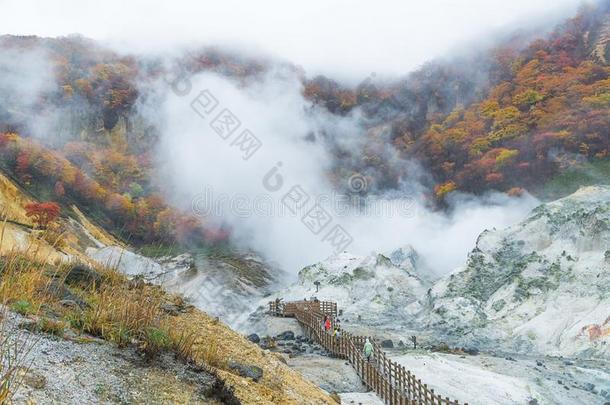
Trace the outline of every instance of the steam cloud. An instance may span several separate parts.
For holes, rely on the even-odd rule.
[[[37,48],[30,49],[4,49],[0,54],[0,117],[6,122],[11,117],[14,125],[31,125],[30,131],[40,132],[40,128],[35,128],[39,120],[34,123],[27,114],[41,101],[44,93],[54,90],[54,77],[52,68],[45,51]]]
[[[313,234],[299,217],[282,210],[282,198],[294,184],[301,186],[313,200],[321,200],[321,205],[331,214],[333,223],[339,223],[354,239],[348,248],[350,252],[364,255],[374,251],[388,251],[410,243],[420,254],[428,267],[438,273],[445,273],[460,265],[481,231],[494,227],[505,227],[518,221],[537,204],[531,196],[516,198],[491,194],[481,199],[465,196],[456,196],[448,213],[430,211],[424,206],[420,185],[415,180],[422,175],[414,171],[412,179],[405,179],[402,191],[389,195],[382,195],[368,202],[364,210],[343,205],[326,175],[332,159],[320,133],[332,133],[345,149],[358,154],[364,135],[357,112],[347,117],[332,117],[322,110],[313,107],[301,95],[300,83],[290,71],[273,71],[261,81],[239,84],[214,74],[201,74],[191,79],[192,91],[185,97],[169,92],[160,111],[164,134],[158,150],[162,163],[161,176],[173,186],[168,194],[175,204],[207,216],[207,221],[216,218],[231,224],[236,243],[255,249],[293,273],[304,266],[323,259],[333,253],[332,246],[322,240],[322,234]],[[228,108],[241,122],[241,127],[226,141],[212,129],[211,123],[222,108]],[[243,128],[248,128],[263,144],[250,159],[244,161],[242,152],[231,143]],[[209,91],[218,102],[218,107],[208,116],[201,117],[189,105],[204,90]],[[264,179],[274,167],[283,180],[282,189],[270,191],[264,184]],[[418,166],[410,162],[401,162],[414,169]]]

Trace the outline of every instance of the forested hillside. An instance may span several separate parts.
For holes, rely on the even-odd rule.
[[[19,71],[36,56],[47,62],[32,68],[35,73],[51,73],[51,81],[27,102],[14,94],[12,83],[0,85],[0,167],[40,199],[77,204],[87,210],[88,214],[114,229],[124,238],[136,244],[151,243],[209,244],[224,243],[228,231],[216,225],[202,226],[201,219],[167,206],[155,180],[153,152],[159,131],[137,112],[138,97],[145,98],[150,90],[147,86],[167,73],[170,68],[162,65],[160,61],[121,55],[101,47],[92,41],[79,37],[51,39],[7,36],[0,38],[0,47],[3,53],[2,69],[7,72],[6,80],[20,81]],[[251,62],[244,62],[213,50],[205,50],[174,61],[182,69],[191,74],[205,69],[234,77],[250,75],[262,70],[262,66]],[[38,136],[32,137],[33,128],[38,130]]]
[[[375,155],[380,142],[390,142],[406,157],[414,157],[433,173],[436,197],[440,199],[453,190],[480,193],[490,189],[519,194],[523,188],[536,192],[557,175],[585,169],[608,172],[608,166],[604,164],[609,152],[610,88],[608,59],[610,52],[608,45],[610,27],[609,2],[594,6],[583,7],[577,16],[556,28],[549,37],[525,40],[517,37],[489,51],[471,56],[430,63],[398,83],[376,85],[370,79],[355,89],[344,88],[327,78],[319,77],[306,83],[304,95],[337,114],[346,114],[360,106],[369,122],[368,149],[360,159],[360,164],[376,166],[376,174],[388,187],[395,187],[404,173],[397,167],[388,166],[386,160]],[[587,174],[575,175],[581,183],[587,180]],[[575,191],[568,187],[563,194]]]
[[[320,134],[335,157],[330,176],[340,188],[346,173],[361,172],[370,178],[376,192],[400,188],[403,180],[412,174],[404,162],[414,157],[429,173],[424,183],[440,202],[454,189],[478,194],[492,189],[516,195],[525,189],[540,195],[565,194],[574,191],[571,183],[574,178],[581,184],[609,173],[610,82],[609,75],[610,2],[582,8],[578,15],[556,28],[549,36],[535,39],[517,36],[498,44],[495,48],[428,64],[399,80],[388,82],[369,77],[354,89],[322,76],[311,78],[297,68],[275,60],[247,58],[215,49],[202,49],[171,58],[119,54],[81,37],[49,38],[1,36],[2,68],[10,79],[33,52],[49,62],[39,70],[51,72],[49,81],[27,103],[13,96],[11,85],[0,81],[0,144],[1,168],[41,199],[76,204],[133,243],[224,243],[230,234],[228,227],[200,219],[169,206],[156,179],[154,150],[160,129],[141,114],[141,105],[155,101],[154,85],[170,74],[190,75],[209,70],[238,81],[256,80],[274,65],[288,66],[301,77],[304,97],[312,102],[312,108],[323,108],[338,116],[357,116],[365,137],[360,151],[348,151],[333,140],[333,133]],[[40,133],[42,119],[44,136],[32,137],[34,121]]]

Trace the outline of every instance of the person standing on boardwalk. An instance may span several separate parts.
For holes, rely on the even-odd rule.
[[[369,362],[373,352],[373,346],[368,338],[366,338],[366,339],[363,350],[365,356],[367,360],[367,362]]]
[[[340,340],[342,333],[339,327],[336,325],[333,332],[333,337],[334,337],[337,344],[341,341]]]
[[[282,312],[281,307],[281,302],[282,298],[277,297],[275,301],[275,308],[276,314],[281,315]]]
[[[324,317],[326,318],[324,324],[324,328],[327,333],[330,332],[331,328],[331,322],[329,317]]]

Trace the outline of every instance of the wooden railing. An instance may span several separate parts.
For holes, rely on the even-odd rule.
[[[373,353],[369,361],[365,357],[363,349],[367,337],[353,335],[342,329],[338,337],[324,330],[323,324],[325,317],[329,317],[334,328],[337,314],[337,306],[335,302],[313,300],[309,301],[302,301],[283,302],[273,301],[269,303],[270,313],[276,316],[294,317],[300,323],[308,337],[318,343],[335,356],[348,360],[355,370],[365,385],[375,392],[386,404],[395,405],[459,405],[458,401],[443,397],[430,388],[403,366],[388,358],[377,342],[369,338],[373,346]]]

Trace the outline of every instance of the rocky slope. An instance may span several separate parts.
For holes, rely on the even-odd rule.
[[[99,339],[72,336],[60,339],[52,335],[35,333],[24,330],[15,334],[13,341],[28,342],[31,349],[28,355],[29,364],[19,370],[21,384],[12,402],[16,404],[79,404],[122,403],[141,404],[162,402],[166,403],[219,404],[224,402],[209,397],[221,394],[222,387],[217,376],[191,366],[177,360],[169,354],[165,354],[151,362],[146,360],[134,348],[120,349]],[[12,313],[10,317],[10,328],[27,321],[24,317]]]
[[[370,326],[382,326],[404,324],[413,319],[412,315],[405,311],[408,306],[416,301],[418,297],[424,294],[429,285],[428,281],[418,274],[416,253],[411,247],[407,246],[385,254],[372,254],[365,257],[357,256],[344,252],[320,262],[303,268],[298,275],[298,281],[288,288],[274,294],[272,298],[280,297],[287,301],[316,297],[321,300],[329,300],[337,302],[341,314],[340,318],[345,322],[363,324]],[[261,308],[265,309],[267,298],[260,303]],[[259,324],[257,330],[264,333],[266,329]],[[261,319],[260,311],[252,317]]]
[[[416,253],[410,248],[399,249],[389,254],[374,254],[363,258],[344,253],[300,270],[297,283],[276,295],[287,300],[308,298],[313,295],[322,300],[335,300],[343,311],[342,318],[364,331],[379,326],[391,335],[392,330],[405,332],[404,327],[417,332],[423,343],[445,343],[455,346],[539,354],[609,358],[610,349],[610,186],[584,187],[571,196],[539,206],[522,222],[504,230],[488,230],[481,234],[464,267],[435,282],[426,280],[426,272],[418,266]],[[315,282],[320,282],[317,293]]]
[[[336,403],[328,394],[285,365],[285,361],[255,345],[214,316],[210,316],[192,306],[177,306],[167,302],[161,305],[170,329],[184,334],[193,354],[192,365],[174,359],[175,353],[165,351],[153,362],[144,362],[141,350],[133,344],[121,349],[109,341],[77,331],[62,318],[58,308],[78,306],[79,295],[74,295],[69,287],[57,281],[43,296],[55,301],[44,302],[41,308],[43,315],[33,313],[23,317],[0,305],[0,332],[22,345],[32,341],[31,349],[24,363],[32,365],[29,370],[20,370],[22,384],[14,398],[16,403],[56,403],[77,404],[100,403],[164,403],[329,404]],[[0,255],[18,254],[32,262],[33,268],[76,262],[83,268],[97,263],[113,264],[111,255],[102,255],[104,251],[117,252],[125,259],[118,268],[131,276],[142,270],[145,276],[162,275],[170,278],[173,271],[180,273],[187,271],[190,261],[183,258],[166,259],[166,263],[160,263],[136,254],[89,220],[75,207],[64,211],[71,216],[57,220],[64,232],[62,243],[50,244],[41,237],[25,214],[23,205],[34,200],[8,178],[0,175],[0,211],[3,215],[0,225]],[[42,315],[65,328],[49,334],[38,329],[24,330],[20,326],[40,324]],[[239,402],[227,402],[230,398],[211,398],[207,389],[215,387],[219,380]],[[171,297],[160,288],[145,283],[141,280],[127,280],[127,291],[137,291],[144,283],[165,298]],[[99,305],[98,301],[82,302],[88,307]],[[0,275],[5,263],[0,260]],[[0,355],[5,353],[0,341]],[[62,296],[69,293],[71,298]]]
[[[264,296],[269,294],[277,285],[283,274],[280,270],[269,265],[259,256],[253,253],[199,254],[186,253],[173,257],[167,256],[154,259],[137,254],[124,247],[113,245],[102,245],[85,250],[90,258],[102,264],[117,268],[123,273],[131,277],[138,277],[162,286],[167,290],[181,295],[198,308],[220,318],[232,328],[243,332],[247,330],[246,324],[249,312]]]
[[[480,348],[493,347],[515,352],[534,352],[555,355],[609,358],[610,354],[610,186],[584,187],[573,195],[538,207],[521,223],[507,229],[487,231],[481,234],[465,266],[437,283],[422,301],[423,309],[418,316],[422,324],[441,333],[443,339],[454,344],[473,345]]]
[[[605,403],[610,399],[608,378],[610,327],[610,186],[584,187],[571,196],[537,207],[522,222],[504,230],[489,230],[482,233],[464,266],[436,281],[425,281],[425,272],[418,264],[416,253],[407,247],[385,255],[381,254],[359,257],[344,253],[303,269],[294,285],[276,294],[287,301],[312,297],[338,302],[343,326],[354,332],[408,343],[389,350],[389,355],[402,363],[438,391],[472,404],[544,404]],[[281,326],[267,320],[256,325],[257,332],[275,335],[281,332]],[[417,336],[418,350],[412,350],[409,339],[413,335]],[[341,371],[328,363],[328,373]],[[300,360],[295,362],[295,367],[303,367]],[[315,281],[320,283],[317,293]]]

